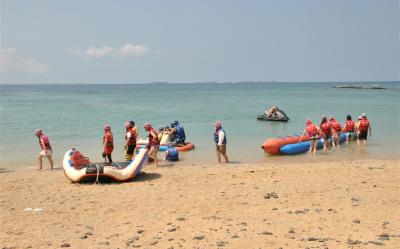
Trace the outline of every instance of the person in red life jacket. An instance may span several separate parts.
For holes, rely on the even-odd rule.
[[[148,137],[149,141],[147,147],[147,148],[149,151],[149,157],[153,159],[157,167],[159,166],[157,155],[157,154],[159,147],[160,141],[159,143],[158,135],[156,131],[151,125],[150,123],[146,123],[144,124],[144,128],[148,133]]]
[[[49,139],[40,129],[36,129],[35,132],[35,134],[39,140],[39,144],[41,149],[41,151],[38,157],[39,164],[39,168],[37,169],[41,170],[42,168],[42,158],[46,156],[50,164],[51,170],[53,170],[52,150],[52,148],[50,144]]]
[[[365,113],[364,112],[361,116],[361,120],[357,123],[356,128],[358,133],[357,138],[358,138],[357,143],[359,145],[361,140],[362,140],[364,145],[368,144],[367,143],[368,131],[370,136],[372,135],[372,130],[371,125],[368,119],[367,118]]]
[[[346,141],[347,144],[349,141],[353,141],[354,136],[355,132],[355,124],[353,120],[352,119],[351,115],[347,115],[345,124],[342,130],[343,132],[347,132]]]
[[[333,148],[339,147],[339,142],[340,134],[342,129],[340,123],[332,116],[330,116],[329,121],[332,128],[332,144]]]
[[[112,163],[112,159],[111,155],[114,148],[113,141],[113,134],[112,134],[110,125],[106,124],[104,127],[103,146],[103,150],[102,157],[104,158],[104,162],[110,164]]]
[[[226,153],[226,148],[227,142],[226,133],[224,129],[223,130],[221,121],[216,121],[214,125],[215,129],[215,131],[213,135],[214,141],[216,145],[216,151],[217,159],[218,163],[221,163],[221,155],[224,157],[225,163],[229,163],[229,161],[228,157]]]
[[[125,123],[126,134],[125,135],[125,160],[127,161],[131,161],[133,157],[136,146],[136,134],[133,126],[130,122],[126,122],[128,123]]]
[[[320,125],[320,132],[321,136],[323,139],[324,144],[323,145],[324,151],[328,150],[329,148],[329,144],[331,141],[332,132],[332,128],[329,122],[328,121],[326,116],[323,116]]]
[[[300,138],[299,143],[301,142],[304,135],[306,134],[309,136],[310,144],[310,148],[308,153],[311,154],[311,151],[314,155],[316,154],[318,139],[318,135],[320,132],[320,131],[319,127],[312,123],[313,122],[309,119],[307,119],[306,122],[306,126],[301,137]]]

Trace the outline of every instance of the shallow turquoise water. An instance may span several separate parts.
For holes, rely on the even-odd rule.
[[[95,161],[100,160],[102,134],[104,123],[110,123],[114,134],[116,147],[113,154],[114,160],[122,160],[124,123],[129,120],[135,120],[140,127],[140,135],[144,135],[143,123],[149,121],[156,127],[168,124],[173,120],[177,119],[184,125],[188,139],[197,145],[195,150],[181,155],[186,163],[194,164],[215,161],[214,146],[211,136],[215,119],[221,120],[228,136],[228,154],[233,161],[245,163],[305,159],[306,155],[291,157],[272,157],[265,154],[260,147],[266,138],[298,133],[304,129],[305,118],[310,118],[319,124],[321,115],[334,115],[343,123],[346,115],[351,114],[354,118],[366,111],[372,124],[373,132],[367,148],[362,150],[353,145],[344,146],[338,151],[326,154],[319,153],[322,160],[329,159],[400,158],[400,82],[379,84],[388,88],[384,90],[364,90],[331,88],[337,83],[279,83],[257,84],[201,84],[77,85],[1,85],[0,134],[0,167],[20,165],[35,165],[39,148],[33,130],[40,127],[50,137],[54,151],[56,164],[60,165],[63,154],[68,148],[75,147]],[[266,108],[276,104],[281,107],[291,119],[288,123],[282,123],[258,121],[254,118]]]

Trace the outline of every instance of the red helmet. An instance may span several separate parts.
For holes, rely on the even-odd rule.
[[[144,126],[145,129],[148,130],[152,128],[152,125],[149,123],[145,123]]]
[[[104,130],[107,130],[105,131],[110,130],[111,130],[111,128],[109,124],[107,124],[104,126]]]
[[[43,134],[42,130],[40,129],[36,129],[35,131],[35,135],[39,137],[39,136]]]
[[[126,122],[125,125],[126,130],[127,129],[132,128],[132,124],[130,122]]]

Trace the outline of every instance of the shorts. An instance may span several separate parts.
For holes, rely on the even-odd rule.
[[[42,157],[47,157],[52,156],[52,150],[42,150],[39,155]]]
[[[368,132],[366,131],[360,131],[358,135],[358,139],[361,140],[367,140],[367,138]]]
[[[315,135],[311,137],[310,136],[309,140],[317,140],[318,139],[318,135]]]
[[[350,131],[348,132],[347,133],[348,138],[349,137],[353,137],[354,135],[354,131]]]
[[[223,145],[217,145],[216,151],[224,155],[226,154],[226,144],[221,144]]]
[[[324,134],[324,140],[327,141],[330,139],[331,139],[332,135],[331,137],[331,134],[328,135]]]
[[[133,154],[136,147],[136,144],[131,144],[133,145],[128,145],[125,153],[129,155],[132,155]]]

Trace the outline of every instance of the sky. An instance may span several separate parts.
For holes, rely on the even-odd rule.
[[[192,82],[267,81],[295,82],[380,81],[400,81],[400,38],[399,0],[254,0],[250,1],[226,0],[137,1],[119,0],[41,0],[0,0],[1,7],[0,84],[63,83],[132,83],[163,82],[186,83]]]

